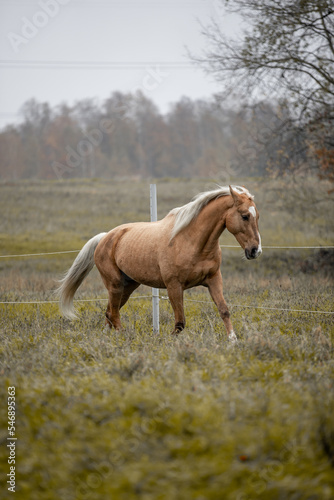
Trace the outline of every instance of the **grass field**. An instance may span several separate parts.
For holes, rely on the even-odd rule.
[[[233,346],[227,341],[222,323],[206,292],[201,288],[185,293],[187,328],[178,338],[172,337],[173,315],[168,300],[160,301],[160,335],[152,334],[151,300],[139,297],[149,295],[150,289],[142,287],[123,309],[123,333],[103,332],[105,301],[77,302],[81,317],[75,323],[62,319],[57,304],[0,304],[1,366],[1,499],[14,496],[8,489],[7,404],[8,387],[16,387],[16,498],[38,500],[110,499],[285,500],[331,500],[334,496],[334,349],[333,315],[261,309],[265,307],[333,312],[333,256],[330,252],[314,250],[266,250],[257,262],[243,261],[239,250],[224,249],[222,268],[225,292],[239,343]],[[149,194],[148,181],[88,181],[24,182],[0,185],[0,255],[80,249],[91,236],[127,221],[149,220]],[[246,179],[242,181],[254,194],[261,215],[260,224],[263,246],[333,244],[332,206],[326,197],[303,206],[293,186],[282,187],[278,181],[266,182]],[[72,263],[75,254],[0,260],[0,301],[53,301],[54,280]],[[165,180],[158,181],[158,211],[161,218],[173,207],[187,202],[195,193],[214,186],[207,180]],[[77,299],[106,298],[106,292],[95,269],[78,292]],[[306,181],[302,192],[315,197],[324,187]],[[223,234],[221,244],[235,244],[233,237]]]

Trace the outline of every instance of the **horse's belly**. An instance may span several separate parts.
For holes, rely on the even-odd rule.
[[[157,288],[166,288],[160,272],[159,268],[144,258],[141,258],[141,256],[136,255],[131,259],[125,259],[121,258],[116,261],[118,267],[122,271],[133,280],[141,284]]]
[[[158,254],[154,238],[144,230],[140,231],[138,227],[127,232],[118,243],[115,253],[115,260],[118,267],[133,280],[139,283],[157,288],[165,288],[165,284],[161,275],[158,259]]]

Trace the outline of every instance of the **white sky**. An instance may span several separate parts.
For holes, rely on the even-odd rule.
[[[207,98],[219,90],[218,84],[191,63],[188,58],[186,47],[194,54],[201,54],[207,42],[201,34],[200,23],[207,24],[210,18],[220,16],[220,22],[226,33],[231,34],[239,29],[239,19],[233,16],[225,17],[219,6],[219,0],[154,0],[150,1],[140,0],[119,1],[107,0],[0,0],[0,79],[1,83],[0,106],[0,127],[18,120],[18,112],[24,102],[33,97],[42,102],[47,101],[53,106],[65,101],[69,104],[84,98],[106,99],[115,90],[126,92],[140,89],[157,104],[162,112],[167,111],[170,103],[174,102],[184,95],[194,98]],[[43,10],[42,3],[47,11]]]

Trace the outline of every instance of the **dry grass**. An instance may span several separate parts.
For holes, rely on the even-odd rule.
[[[153,336],[150,300],[132,299],[123,310],[124,331],[119,334],[103,332],[105,302],[79,303],[80,319],[72,323],[60,317],[57,305],[0,305],[0,373],[4,383],[1,387],[1,461],[1,498],[10,498],[4,479],[8,471],[6,400],[8,386],[16,386],[17,484],[18,498],[48,500],[101,499],[228,499],[287,499],[330,500],[334,495],[333,468],[334,464],[333,387],[334,376],[333,316],[231,306],[233,323],[240,339],[237,345],[228,344],[221,321],[206,292],[200,288],[186,294],[187,329],[177,338],[170,336],[174,318],[168,301],[161,301],[161,332]],[[5,196],[9,222],[2,222],[3,252],[36,251],[35,243],[45,250],[68,249],[106,228],[109,213],[113,213],[109,227],[120,221],[147,218],[147,187],[140,183],[132,184],[128,198],[121,195],[122,185],[78,182],[67,183],[23,183],[16,186],[18,197]],[[243,262],[236,252],[224,252],[223,276],[227,302],[237,304],[328,311],[333,310],[333,283],[328,264],[322,268],[315,253],[308,272],[302,272],[305,253],[266,254],[256,263]],[[1,262],[0,300],[51,300],[55,277],[71,263],[72,256]],[[177,183],[166,180],[158,196],[164,212],[188,199],[203,181]],[[106,297],[98,273],[93,271],[78,294],[78,298]],[[100,217],[93,204],[106,207],[108,190],[119,194],[118,205],[111,203]],[[271,214],[263,209],[261,220],[264,235],[273,233]],[[286,243],[295,230],[287,224],[290,214],[280,213],[286,225]],[[320,223],[305,240],[315,242],[323,229]],[[27,212],[23,215],[17,208],[18,199]],[[47,219],[53,232],[45,231]],[[19,236],[24,226],[26,237]],[[148,294],[144,287],[138,294]],[[2,187],[4,194],[12,188]]]

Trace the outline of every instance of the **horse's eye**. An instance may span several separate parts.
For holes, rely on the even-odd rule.
[[[249,219],[249,215],[241,215],[241,216],[244,221],[248,221]]]

